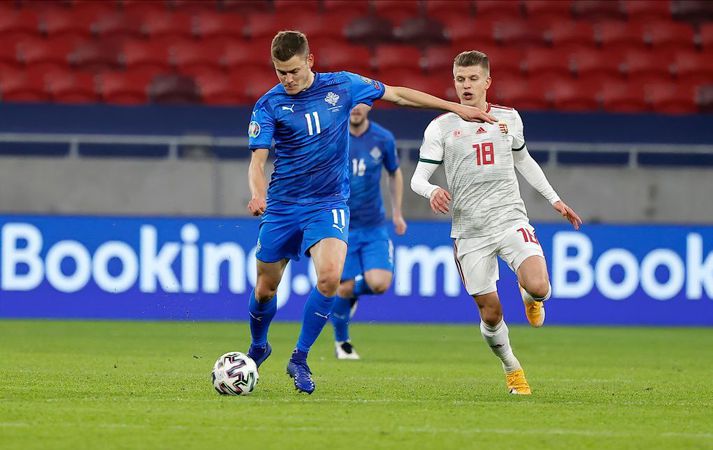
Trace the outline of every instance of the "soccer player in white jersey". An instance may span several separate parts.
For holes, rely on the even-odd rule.
[[[483,108],[499,120],[495,123],[470,123],[449,112],[431,121],[425,132],[418,165],[411,181],[412,190],[430,200],[431,209],[438,214],[452,212],[452,236],[457,265],[467,292],[475,299],[481,316],[480,330],[487,344],[501,360],[505,372],[508,391],[513,394],[529,395],[531,391],[523,370],[510,345],[507,326],[503,319],[502,307],[496,290],[496,282],[499,278],[497,256],[503,259],[517,275],[528,321],[534,327],[543,326],[545,315],[543,302],[550,297],[551,291],[544,255],[529,221],[519,190],[515,169],[552,204],[554,209],[578,229],[582,222],[576,213],[559,198],[537,163],[529,154],[524,140],[522,119],[516,110],[487,103],[486,93],[491,83],[488,56],[481,52],[468,50],[455,57],[453,70],[456,92],[461,104]],[[429,179],[440,164],[444,165],[449,190],[429,183]]]

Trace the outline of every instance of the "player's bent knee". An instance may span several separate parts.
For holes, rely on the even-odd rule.
[[[378,282],[371,285],[369,285],[369,287],[374,294],[382,294],[386,292],[388,290],[390,283],[386,282]]]
[[[354,282],[352,280],[341,282],[337,290],[337,296],[344,298],[349,298],[353,297]]]
[[[277,290],[277,286],[269,286],[262,283],[258,283],[255,288],[255,297],[258,302],[264,302],[268,301],[274,297]]]
[[[327,274],[319,277],[317,283],[317,288],[323,295],[328,296],[332,296],[336,295],[340,284],[339,276],[336,274]]]
[[[538,280],[534,280],[529,282],[525,289],[531,296],[537,299],[545,299],[548,295],[550,291],[550,285],[548,279],[540,279]]]

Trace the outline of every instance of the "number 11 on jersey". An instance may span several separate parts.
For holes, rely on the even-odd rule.
[[[321,130],[319,116],[317,111],[313,111],[315,112],[305,114],[306,122],[307,120],[308,135],[319,134],[321,133]],[[312,115],[314,118],[314,128],[313,126]],[[313,131],[316,127],[316,133]]]

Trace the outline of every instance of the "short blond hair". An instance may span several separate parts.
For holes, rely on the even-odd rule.
[[[489,74],[489,60],[488,56],[484,53],[476,50],[462,52],[455,57],[454,62],[454,67],[461,67],[478,66],[482,67],[486,74]]]

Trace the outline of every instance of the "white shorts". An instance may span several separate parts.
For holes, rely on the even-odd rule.
[[[481,295],[496,291],[496,283],[499,278],[497,256],[504,260],[515,273],[523,261],[531,256],[544,256],[542,249],[535,236],[534,229],[528,222],[519,222],[510,229],[491,236],[472,238],[454,238],[454,250],[456,263],[464,285],[469,295]]]

